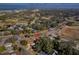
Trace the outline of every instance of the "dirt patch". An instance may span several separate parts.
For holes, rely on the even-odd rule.
[[[75,39],[79,39],[79,26],[64,26],[61,30],[60,29],[58,33],[61,38],[66,38]]]

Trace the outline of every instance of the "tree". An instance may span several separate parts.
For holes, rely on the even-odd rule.
[[[35,43],[35,47],[37,51],[37,52],[41,52],[42,51],[46,53],[47,54],[53,54],[53,47],[54,49],[53,45],[52,40],[48,39],[50,38],[45,37],[41,37],[40,40]]]
[[[0,15],[0,20],[4,21],[5,19],[6,21],[7,16],[6,15],[2,15],[1,17]]]
[[[27,45],[27,41],[26,40],[22,40],[21,39],[20,44],[26,46]]]
[[[0,53],[5,51],[6,50],[4,46],[0,46]]]
[[[54,47],[52,41],[49,39],[47,39],[46,42],[45,42],[43,47],[42,50],[48,54],[53,54],[54,51],[53,50]]]

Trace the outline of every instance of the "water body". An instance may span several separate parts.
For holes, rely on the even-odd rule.
[[[79,3],[0,3],[0,10],[4,10],[8,9],[8,10],[21,9],[79,9]]]

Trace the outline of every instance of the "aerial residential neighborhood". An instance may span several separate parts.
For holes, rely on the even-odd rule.
[[[79,55],[79,10],[73,9],[63,10],[65,9],[60,9],[46,10],[34,9],[28,10],[30,9],[23,9],[21,10],[0,10],[0,54],[3,55],[7,55],[5,54],[10,55],[72,55],[76,54]]]

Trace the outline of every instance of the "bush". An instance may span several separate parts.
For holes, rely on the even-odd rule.
[[[0,46],[0,53],[5,51],[6,50],[4,46]]]

